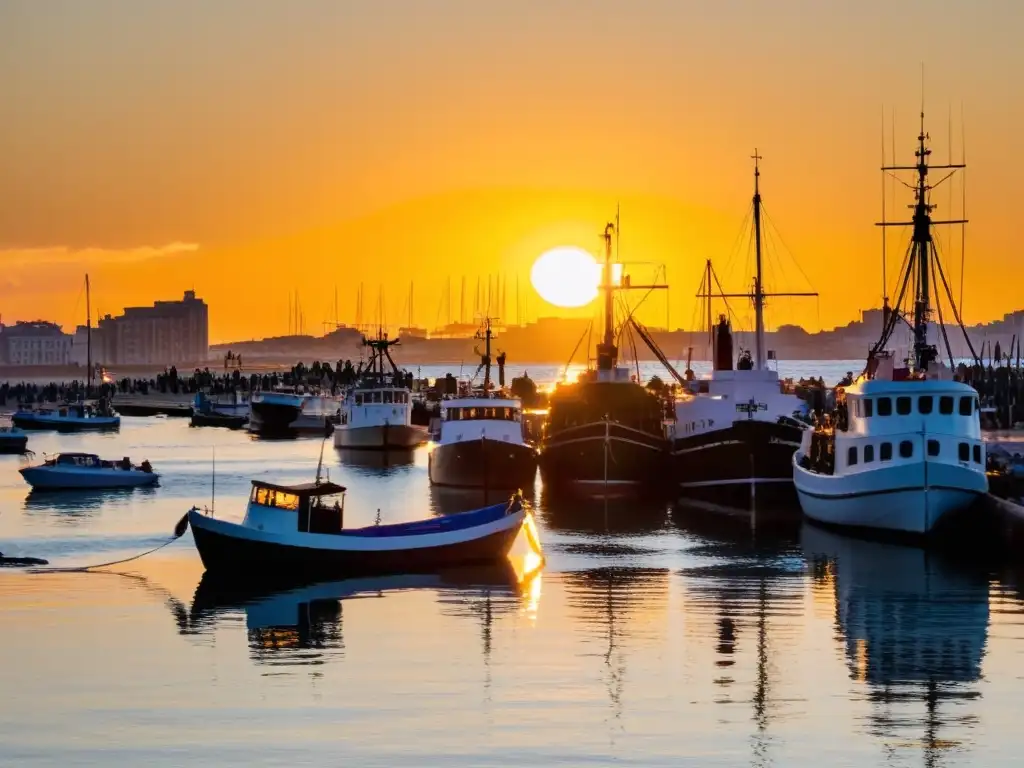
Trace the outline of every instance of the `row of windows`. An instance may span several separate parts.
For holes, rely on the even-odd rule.
[[[854,412],[857,417],[870,418],[876,414],[881,417],[893,415],[893,397],[878,397],[876,398],[855,398],[854,403]],[[958,413],[963,416],[971,416],[977,408],[977,397],[968,395],[959,397]],[[897,396],[895,400],[895,411],[897,415],[910,415],[913,410],[913,396]],[[931,395],[922,395],[917,397],[917,413],[927,415],[933,413],[935,406],[935,397]],[[951,395],[938,396],[938,412],[942,415],[953,415],[956,398]]]
[[[914,444],[909,439],[899,442],[899,454],[901,458],[910,459],[914,454]],[[889,442],[884,442],[879,445],[879,460],[884,462],[893,459],[893,445]],[[972,458],[972,446],[965,442],[960,442],[958,448],[958,461],[967,462]],[[938,457],[942,451],[940,441],[930,438],[927,442],[927,454],[931,457]],[[860,456],[858,446],[851,446],[848,450],[847,466],[853,466],[858,464]],[[863,463],[869,463],[875,461],[875,445],[864,445],[863,450]],[[980,444],[974,444],[973,449],[973,461],[978,464],[982,462]]]
[[[398,404],[404,404],[409,402],[409,392],[388,390],[361,393],[360,391],[355,394],[355,404],[359,405],[375,403]]]
[[[257,504],[289,510],[296,510],[299,505],[299,497],[293,494],[257,486],[253,488],[250,499]]]
[[[457,408],[449,407],[446,411],[446,421],[469,420],[494,420],[517,421],[519,416],[519,410],[511,407],[465,407]]]

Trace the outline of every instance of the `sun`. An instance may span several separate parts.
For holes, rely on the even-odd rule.
[[[601,269],[591,254],[582,248],[571,246],[560,246],[547,251],[537,258],[531,270],[531,283],[539,295],[547,302],[556,306],[569,308],[586,306],[597,297],[601,276]]]

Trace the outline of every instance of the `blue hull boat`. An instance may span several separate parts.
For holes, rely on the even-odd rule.
[[[145,461],[140,468],[125,462],[102,461],[96,455],[77,453],[64,453],[35,466],[25,467],[19,470],[28,484],[35,490],[111,489],[132,488],[155,485],[159,479]]]

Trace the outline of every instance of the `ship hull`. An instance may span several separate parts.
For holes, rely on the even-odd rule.
[[[545,440],[541,455],[541,467],[545,483],[554,487],[601,495],[624,492],[650,491],[663,487],[668,454],[668,442],[660,436],[612,423],[597,422],[564,430]]]
[[[474,439],[441,444],[434,448],[428,459],[428,473],[432,485],[465,488],[482,488],[500,490],[515,490],[531,487],[535,479],[537,467],[537,452],[533,447],[522,443],[509,443],[498,440]]]
[[[797,501],[793,482],[792,456],[800,444],[802,430],[795,426],[773,422],[743,419],[735,421],[725,428],[688,436],[674,441],[672,447],[672,475],[681,495],[707,498],[734,506],[743,506],[763,502],[783,503]]]
[[[334,444],[336,448],[371,450],[411,450],[426,442],[428,437],[426,428],[419,426],[398,424],[394,425],[385,424],[376,426],[356,427],[341,426],[335,429]]]

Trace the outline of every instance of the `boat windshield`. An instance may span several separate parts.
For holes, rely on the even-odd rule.
[[[252,490],[250,501],[257,504],[282,509],[294,511],[298,509],[299,505],[299,496],[288,492],[272,489],[260,486],[255,486]]]
[[[404,390],[378,389],[376,390],[358,391],[354,393],[355,405],[367,405],[376,403],[393,404],[407,404],[409,401],[409,393]]]
[[[514,421],[520,421],[520,409],[506,406],[496,406],[494,407],[447,407],[446,412],[446,421],[483,420]]]
[[[100,466],[100,461],[98,457],[94,455],[78,454],[62,454],[58,456],[56,463],[64,465],[72,465],[86,467],[96,467]]]

